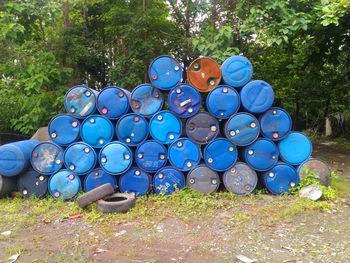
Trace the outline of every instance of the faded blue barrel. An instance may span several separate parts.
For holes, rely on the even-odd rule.
[[[133,112],[141,115],[146,117],[150,117],[154,115],[154,114],[162,109],[164,102],[164,98],[162,92],[158,89],[149,84],[141,84],[135,88],[132,92],[130,100],[130,106]]]
[[[236,88],[240,88],[242,87],[250,81],[253,73],[253,68],[251,62],[246,58],[242,56],[232,56],[225,60],[221,67],[222,74],[222,78],[225,83]]]
[[[177,116],[181,118],[188,118],[198,113],[200,109],[201,105],[201,96],[197,89],[192,86],[193,85],[185,84],[181,83],[171,89],[168,95],[168,105],[170,110]]]
[[[298,177],[299,175],[299,180],[302,181],[304,177],[309,176],[314,177],[321,185],[328,186],[330,182],[331,174],[331,172],[327,164],[323,161],[319,159],[314,158],[310,158],[302,163],[297,169]]]
[[[272,108],[271,108],[259,117],[260,126],[261,130],[261,134],[265,137],[275,141],[283,139],[291,131],[292,125],[292,120],[288,112],[283,109],[275,107],[274,107]]]
[[[225,188],[229,191],[239,195],[247,195],[253,192],[257,185],[258,179],[256,172],[250,167],[245,163],[241,162],[237,162],[233,167],[225,172],[223,176],[223,181]]]
[[[236,163],[238,154],[237,149],[233,143],[228,140],[224,138],[217,138],[209,143],[204,149],[203,154],[205,163],[212,169],[216,171],[224,171],[231,168]]]
[[[0,174],[0,197],[2,197],[8,195],[12,192],[17,190],[17,177],[15,176],[7,177],[9,176],[4,176]]]
[[[85,177],[84,182],[84,191],[87,192],[105,184],[109,183],[113,186],[116,191],[117,187],[117,182],[115,176],[112,175],[106,172],[102,169],[101,168],[97,168],[92,171]]]
[[[35,146],[41,142],[37,140],[25,140],[22,141],[11,143],[0,146],[0,174],[4,176],[14,176],[18,175],[23,172],[30,167],[30,162],[31,154]]]
[[[133,154],[130,148],[126,145],[118,141],[114,141],[104,146],[101,150],[99,154],[99,161],[101,168],[107,172],[113,175],[118,175],[124,173],[129,169],[132,164],[133,160]]]
[[[97,161],[97,155],[95,151],[92,147],[85,143],[81,142],[77,142],[72,144],[65,150],[64,155],[64,163],[66,168],[72,172],[76,173],[78,175],[82,175],[86,174],[90,172],[95,168]]]
[[[123,192],[134,193],[138,196],[142,196],[146,194],[150,191],[151,187],[151,176],[137,167],[136,167],[129,168],[131,169],[119,178],[119,187],[122,193]]]
[[[230,117],[228,121],[225,124],[224,129],[224,133],[226,137],[233,143],[238,146],[245,146],[250,144],[254,142],[258,137],[260,132],[260,128],[258,120],[252,115],[248,113],[241,112],[234,115]]]
[[[181,81],[183,72],[181,64],[174,58],[166,55],[162,55],[154,59],[151,63],[148,70],[148,75],[152,85],[156,87],[164,90],[168,90],[177,85]]]
[[[51,142],[44,142],[39,144],[33,149],[31,157],[31,164],[34,170],[41,174],[48,175],[58,172],[62,168],[63,162],[63,149],[59,146]]]
[[[135,160],[137,165],[142,169],[148,172],[155,172],[157,171],[164,166],[167,162],[167,148],[162,144],[158,142],[154,141],[145,141],[139,145],[135,152]]]
[[[259,114],[264,112],[268,110],[272,105],[274,101],[274,92],[271,86],[267,82],[260,80],[255,80],[250,82],[243,87],[240,92],[241,104],[245,110],[254,114]]]
[[[248,146],[243,149],[242,156],[242,160],[244,161],[251,167],[257,171],[265,171],[270,169],[277,164],[279,156],[278,148],[272,140],[262,138],[258,138],[255,142]]]
[[[198,145],[191,141],[190,139],[186,138],[180,138],[171,144],[168,150],[168,157],[171,164],[176,168],[182,171],[188,171],[192,169],[198,165],[201,159],[201,151]]]
[[[153,187],[154,191],[158,194],[162,194],[167,195],[171,194],[177,190],[181,190],[185,185],[185,178],[182,172],[179,171],[170,166],[168,166],[161,169],[157,172],[153,178]]]
[[[182,132],[182,124],[181,120],[172,113],[169,111],[160,111],[153,116],[150,121],[149,126],[150,133],[154,140],[164,144],[169,144],[171,143],[180,137]]]
[[[299,178],[295,170],[292,166],[285,163],[279,163],[271,169],[267,171],[263,174],[263,181],[267,189],[272,193],[277,195],[285,193],[288,193],[291,188],[296,187],[299,183]]]
[[[216,118],[210,115],[209,113],[202,111],[187,120],[186,125],[186,133],[189,138],[195,142],[199,144],[206,144],[214,139],[215,139],[219,132],[219,123]]]
[[[67,146],[72,143],[78,141],[80,137],[80,124],[79,120],[74,117],[67,114],[59,114],[54,117],[50,122],[48,126],[48,132],[50,137],[52,141],[62,146]]]
[[[89,115],[94,113],[96,110],[96,96],[98,92],[87,87],[82,85],[77,86],[73,87],[66,93],[64,100],[64,104],[67,112],[73,115],[78,118],[83,118]]]
[[[35,197],[39,198],[43,198],[47,195],[48,189],[48,182],[49,178],[41,174],[34,170],[29,170],[19,176],[18,183],[18,189],[21,194],[25,197],[35,196]]]
[[[80,130],[82,140],[90,145],[95,148],[101,148],[108,143],[111,142],[114,136],[114,127],[111,121],[105,117],[98,115],[91,115],[84,120],[81,126],[81,132]]]
[[[206,107],[209,113],[215,117],[219,119],[226,119],[237,112],[240,106],[240,98],[238,92],[233,88],[227,85],[219,85],[211,91],[208,95],[206,99]]]
[[[108,86],[101,90],[97,98],[97,102],[96,106],[100,114],[110,119],[114,120],[119,118],[125,114],[129,111],[129,104],[130,92],[121,88],[113,86]]]
[[[209,194],[215,192],[219,188],[220,180],[219,175],[214,171],[205,165],[199,165],[189,172],[187,176],[187,187],[188,187],[193,190],[204,194]]]
[[[278,146],[280,154],[280,157],[283,161],[292,165],[298,165],[300,164],[309,158],[312,152],[312,144],[308,137],[303,134],[299,132],[290,132],[283,140],[279,141]]]
[[[149,129],[147,120],[145,118],[138,114],[132,113],[125,115],[118,120],[116,127],[116,134],[119,140],[124,143],[130,146],[135,146],[147,139],[147,138],[149,134]]]
[[[81,188],[81,183],[80,179],[76,174],[71,172],[72,171],[65,170],[61,170],[55,174],[51,175],[49,179],[48,186],[49,193],[56,199],[71,200],[80,192]]]

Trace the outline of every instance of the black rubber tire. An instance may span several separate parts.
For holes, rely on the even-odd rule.
[[[114,193],[114,187],[109,183],[107,183],[85,193],[77,198],[77,202],[80,207],[83,208],[91,204],[100,199],[110,195]]]
[[[97,208],[100,212],[107,213],[111,213],[115,212],[124,213],[128,211],[131,208],[135,206],[136,199],[134,194],[120,193],[116,193],[102,199],[97,202]]]

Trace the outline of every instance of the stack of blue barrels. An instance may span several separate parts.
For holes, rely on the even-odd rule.
[[[191,189],[207,194],[217,191],[221,183],[227,190],[240,195],[250,194],[259,185],[265,186],[272,194],[285,193],[297,186],[300,180],[305,174],[305,168],[314,170],[323,184],[328,185],[330,173],[326,164],[320,160],[310,158],[312,147],[310,140],[300,132],[291,132],[292,121],[288,112],[281,108],[273,107],[274,97],[273,88],[264,80],[252,80],[253,68],[249,60],[241,56],[234,56],[227,59],[221,66],[211,58],[201,57],[192,62],[187,71],[187,83],[182,83],[183,69],[181,65],[175,58],[165,55],[156,58],[151,64],[148,72],[151,83],[138,85],[130,92],[117,86],[107,86],[99,92],[82,85],[71,88],[66,94],[64,102],[67,113],[57,115],[49,122],[48,129],[51,141],[43,142],[30,140],[0,146],[0,193],[7,193],[15,181],[8,178],[18,178],[18,188],[23,196],[31,196],[44,197],[48,192],[55,198],[71,200],[82,190],[89,191],[106,183],[112,184],[116,191],[133,192],[140,196],[147,194],[152,190],[156,193],[170,194],[186,186]]]

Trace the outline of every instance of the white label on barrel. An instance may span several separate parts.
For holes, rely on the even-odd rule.
[[[90,109],[93,105],[93,103],[91,101],[81,110],[80,115],[82,116],[86,114]]]

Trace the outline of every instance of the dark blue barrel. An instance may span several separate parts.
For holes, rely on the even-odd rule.
[[[48,187],[49,192],[53,197],[57,199],[70,200],[72,199],[80,192],[81,188],[81,183],[80,179],[76,174],[71,172],[72,171],[64,170],[64,169],[54,174],[49,178]]]
[[[151,185],[151,176],[137,167],[131,167],[130,170],[119,178],[119,187],[122,193],[123,192],[134,193],[138,196],[142,196],[146,194],[150,191]]]
[[[252,144],[244,148],[242,155],[243,160],[252,168],[258,171],[265,171],[272,168],[273,166],[277,164],[279,156],[278,149],[274,142],[268,139],[259,138]]]
[[[183,72],[182,71],[182,67],[180,63],[174,58],[166,55],[162,55],[154,59],[150,65],[148,71],[148,75],[152,85],[156,87],[164,90],[168,90],[175,86],[181,81]]]
[[[201,151],[198,145],[191,141],[190,139],[186,138],[180,138],[171,144],[168,150],[168,157],[171,164],[176,168],[183,171],[188,171],[192,169],[198,165],[201,159]]]
[[[50,142],[44,142],[39,144],[33,149],[31,157],[31,164],[34,170],[41,174],[48,175],[58,172],[62,168],[63,162],[63,149],[59,146],[54,143]]]
[[[158,89],[149,84],[141,84],[135,88],[132,92],[130,100],[130,105],[133,112],[141,115],[146,117],[150,117],[154,115],[154,114],[162,109],[164,102],[164,98],[162,92]]]
[[[271,169],[267,171],[263,175],[263,181],[267,189],[272,193],[277,195],[285,193],[288,193],[291,188],[296,187],[299,183],[299,178],[294,168],[291,166],[287,164],[283,163],[279,163]]]
[[[187,176],[187,187],[188,187],[193,190],[204,194],[209,194],[215,192],[218,188],[220,183],[220,179],[218,174],[214,171],[205,165],[199,165],[189,172]]]
[[[250,82],[243,87],[240,92],[241,104],[244,109],[249,112],[256,114],[262,113],[268,110],[272,105],[274,101],[274,92],[271,86],[267,82],[260,80],[255,80]]]
[[[22,141],[11,143],[0,146],[0,174],[4,176],[15,176],[23,172],[30,167],[30,160],[32,151],[36,145],[37,145],[41,142],[37,140],[25,140]]]
[[[233,167],[225,172],[223,176],[223,181],[225,188],[229,191],[239,195],[247,195],[253,192],[253,191],[256,187],[258,180],[258,178],[256,172],[250,167],[245,163],[241,162],[237,162]]]
[[[167,162],[167,151],[166,147],[162,144],[158,142],[154,141],[145,141],[139,145],[135,152],[135,156],[136,164],[142,169],[148,172],[155,172],[157,171],[164,166]]]
[[[118,175],[126,172],[130,167],[133,161],[133,154],[130,148],[124,144],[118,141],[114,141],[104,146],[101,150],[99,154],[99,162],[102,169],[109,173],[113,175]]]
[[[227,85],[219,85],[211,91],[208,95],[206,99],[206,107],[209,113],[215,117],[219,119],[227,119],[232,115],[237,112],[240,106],[240,98],[238,92],[233,88]]]
[[[97,92],[85,86],[81,85],[73,87],[66,93],[64,100],[64,104],[67,112],[73,115],[78,118],[83,118],[89,115],[94,113],[96,110],[96,98]]]
[[[118,120],[116,127],[116,134],[119,140],[124,143],[130,146],[136,146],[147,138],[149,134],[149,129],[147,120],[145,118],[138,114],[132,113],[125,115]]]
[[[84,182],[84,191],[87,192],[92,190],[102,185],[109,183],[115,188],[113,189],[117,189],[117,182],[115,176],[112,175],[106,172],[102,169],[101,168],[97,168],[92,171],[85,177]]]
[[[206,144],[214,139],[218,135],[219,131],[219,124],[216,118],[210,115],[209,113],[202,111],[187,120],[186,125],[186,133],[189,138],[195,142],[199,144]]]
[[[228,121],[225,124],[224,129],[224,133],[226,137],[233,143],[238,146],[245,146],[250,144],[254,142],[259,136],[260,128],[258,120],[252,115],[248,113],[242,112],[234,115],[230,117]]]
[[[309,176],[314,177],[321,185],[328,186],[330,182],[331,174],[331,172],[327,164],[323,161],[319,159],[314,158],[310,158],[301,164],[297,169],[297,171],[300,181],[302,181],[304,177]]]
[[[164,144],[169,144],[171,143],[180,137],[182,132],[182,124],[181,120],[172,113],[169,111],[162,111],[157,113],[152,117],[150,121],[149,126],[150,133],[154,140]]]
[[[95,168],[97,161],[97,155],[95,151],[92,147],[85,143],[81,142],[77,142],[72,144],[65,150],[64,155],[64,163],[66,168],[72,172],[76,173],[78,175],[82,175],[86,174],[90,172]]]
[[[159,194],[169,195],[177,190],[181,190],[185,185],[185,178],[182,172],[179,171],[170,166],[168,166],[161,169],[157,172],[153,178],[153,188],[156,193]]]
[[[253,73],[253,68],[251,62],[246,58],[242,56],[232,56],[225,60],[221,67],[222,74],[222,78],[225,83],[236,88],[240,88],[242,87],[250,81]]]
[[[203,152],[204,158],[205,163],[212,169],[216,171],[224,171],[231,168],[236,163],[238,154],[237,149],[233,143],[228,140],[224,138],[217,138],[211,142],[205,147]]]
[[[288,112],[283,109],[275,107],[273,107],[260,116],[259,121],[260,122],[261,134],[265,137],[275,141],[283,139],[291,130],[292,126],[292,120]]]
[[[130,92],[121,88],[113,86],[109,86],[101,90],[97,98],[97,108],[100,114],[110,119],[118,119],[129,111],[129,104]]]
[[[50,137],[52,141],[62,146],[67,146],[72,143],[78,141],[80,137],[80,124],[79,120],[74,117],[67,114],[59,114],[54,117],[50,122],[48,126],[48,132]]]
[[[11,192],[16,191],[17,187],[17,177],[15,176],[7,177],[9,176],[4,176],[0,174],[0,197],[2,197],[10,194]]]
[[[29,170],[19,176],[18,183],[18,189],[21,194],[25,197],[35,196],[35,197],[39,198],[43,198],[47,195],[48,191],[48,180],[49,178],[41,174],[34,170]]]
[[[177,116],[181,118],[187,118],[197,114],[200,109],[201,105],[201,96],[197,89],[191,85],[187,84],[179,84],[171,89],[168,95],[168,105],[170,110]]]
[[[105,117],[98,115],[91,115],[84,120],[81,126],[81,132],[80,130],[82,140],[90,145],[95,148],[101,148],[108,143],[111,142],[114,136],[114,127],[111,121]]]
[[[303,134],[299,132],[291,132],[282,140],[278,144],[278,148],[280,153],[280,157],[283,161],[292,165],[298,165],[300,164],[309,158],[312,152],[312,144],[308,137]]]

